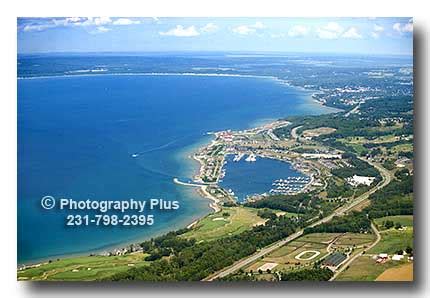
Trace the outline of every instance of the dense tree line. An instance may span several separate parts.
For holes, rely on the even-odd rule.
[[[367,216],[364,212],[358,212],[354,211],[349,214],[341,217],[337,216],[333,217],[329,222],[323,223],[314,227],[304,228],[304,234],[319,233],[341,233],[348,232],[359,233],[371,230],[371,223]]]
[[[385,97],[375,100],[370,100],[361,105],[360,111],[362,111],[362,115],[364,115],[374,119],[386,118],[395,117],[412,118],[414,116],[408,113],[413,109],[413,98],[410,96],[398,96],[396,97],[392,96],[390,97]]]
[[[374,183],[377,183],[381,178],[378,170],[376,169],[368,163],[357,158],[356,158],[354,154],[348,153],[343,153],[343,159],[347,161],[352,167],[345,167],[332,169],[331,172],[332,174],[344,179],[350,177],[354,175],[365,176],[376,177]]]
[[[413,215],[413,175],[410,175],[408,170],[404,169],[399,171],[395,174],[396,179],[392,181],[385,187],[377,191],[370,196],[371,204],[365,210],[368,214],[370,218],[375,218],[394,215]]]
[[[157,281],[196,281],[204,278],[216,271],[231,265],[236,261],[255,252],[255,251],[276,241],[286,237],[294,232],[296,228],[296,224],[288,218],[282,216],[274,219],[270,219],[265,225],[254,227],[253,229],[234,236],[231,236],[208,242],[194,243],[194,245],[186,247],[167,258],[163,258],[155,261],[149,266],[137,268],[133,268],[125,272],[118,273],[109,278],[111,280],[134,280]],[[156,241],[157,237],[152,244],[161,243],[165,241]]]
[[[329,269],[325,268],[314,268],[310,269],[306,269],[298,270],[287,272],[281,272],[280,277],[281,281],[327,281],[333,276],[333,272]]]
[[[345,183],[343,183],[339,185],[337,185],[335,181],[331,179],[328,183],[327,187],[326,189],[328,198],[347,197],[351,197],[354,193],[354,192],[351,186]]]
[[[182,229],[170,232],[164,235],[141,243],[140,245],[145,252],[151,254],[144,259],[147,261],[152,261],[160,259],[164,256],[169,256],[173,254],[177,255],[182,250],[195,244],[195,239],[189,239],[178,237],[177,236],[182,234],[189,230],[186,229]]]
[[[311,194],[305,193],[302,193],[294,195],[273,195],[263,199],[252,202],[245,203],[245,206],[255,208],[263,208],[276,209],[288,212],[294,213],[303,214],[309,211],[314,208],[320,203],[320,199],[315,197],[313,198]]]
[[[277,217],[276,213],[269,209],[265,208],[260,210],[257,213],[258,216],[262,218],[269,219],[275,219]]]
[[[405,172],[399,172],[395,174],[396,179],[392,180],[387,186],[377,191],[370,196],[370,199],[375,201],[383,199],[400,195],[405,195],[413,192],[413,175],[401,175]]]
[[[399,158],[401,156],[406,157],[410,159],[411,159],[415,156],[414,155],[413,151],[408,151],[404,152],[402,151],[398,153]]]

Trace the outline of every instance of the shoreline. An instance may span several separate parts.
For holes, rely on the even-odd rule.
[[[45,76],[23,77],[17,77],[17,80],[38,79],[63,78],[101,76],[190,76],[223,77],[253,78],[268,79],[273,80],[283,85],[303,91],[308,92],[306,99],[309,103],[315,104],[321,107],[331,109],[326,113],[336,113],[344,110],[328,106],[324,103],[313,98],[311,93],[317,90],[311,90],[301,86],[292,85],[287,81],[274,76],[245,75],[241,74],[196,73],[183,72],[185,73],[104,73],[59,75]],[[30,261],[17,264],[19,271],[24,268],[37,267],[49,263],[50,260],[71,258],[74,257],[87,257],[91,255],[101,255],[101,253],[108,251],[120,250],[137,243],[137,240],[130,240],[130,241],[104,246],[105,248],[90,250],[83,252],[70,253],[62,254],[40,258],[40,261]],[[208,206],[212,211],[194,220],[190,223],[184,226],[187,228],[192,228],[202,219],[213,212],[215,213],[221,211],[220,200],[207,191],[208,185],[215,185],[219,187],[217,183],[218,179],[216,183],[196,186],[193,187],[198,187],[197,193],[203,198],[210,200]],[[204,165],[203,161],[196,156],[196,153],[202,149],[216,143],[214,138],[211,141],[202,147],[194,148],[193,153],[190,158],[199,163],[199,167],[196,172],[199,176]],[[262,129],[263,127],[277,122],[282,120],[270,120],[266,118],[260,125],[243,130],[245,131]],[[157,233],[153,237],[157,237],[166,233],[166,231]],[[220,132],[208,132],[207,134],[216,135]],[[200,180],[192,180],[198,183],[205,183]],[[151,238],[145,237],[139,241],[142,241]],[[253,122],[254,124],[261,120],[258,119]],[[167,232],[172,230],[167,228]],[[292,166],[295,163],[290,162]]]
[[[252,78],[271,79],[279,81],[287,85],[291,86],[288,82],[277,77],[273,76],[251,75],[244,74],[222,73],[205,73],[183,72],[178,72],[174,73],[166,72],[129,72],[119,73],[121,72],[113,73],[106,72],[102,73],[95,73],[87,72],[89,73],[65,74],[42,75],[40,76],[17,76],[17,80],[43,79],[56,78],[61,78],[84,77],[88,77],[95,76],[93,77],[104,76],[192,76],[215,77],[231,77]]]

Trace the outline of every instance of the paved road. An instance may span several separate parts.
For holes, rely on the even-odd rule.
[[[260,258],[272,252],[282,246],[300,237],[304,233],[304,228],[282,240],[268,246],[262,249],[256,253],[241,260],[229,267],[225,268],[218,272],[204,279],[206,281],[212,281],[216,279],[221,278],[233,273],[246,266],[254,262]],[[386,186],[391,180],[391,176],[390,172],[378,164],[369,161],[364,158],[358,157],[363,161],[367,162],[376,168],[380,172],[382,179],[375,187],[364,193],[351,202],[336,209],[333,213],[307,226],[308,227],[313,227],[331,220],[334,216],[338,216],[355,207],[359,204],[368,199],[369,196],[378,190]]]
[[[361,251],[351,258],[345,263],[341,266],[341,268],[337,271],[336,272],[330,280],[331,281],[335,280],[340,273],[344,271],[347,267],[359,257],[363,255],[362,253],[366,250],[370,250],[372,248],[377,244],[378,244],[381,239],[381,236],[378,230],[374,224],[372,223],[371,225],[372,229],[377,237],[375,241],[369,246]]]
[[[358,105],[351,110],[347,112],[344,116],[345,117],[349,117],[351,114],[356,113],[359,111],[360,105],[359,103]]]
[[[297,134],[297,130],[301,128],[303,126],[296,126],[298,127],[294,127],[291,131],[291,138],[295,140],[299,137]]]

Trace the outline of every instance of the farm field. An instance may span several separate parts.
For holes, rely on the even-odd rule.
[[[377,277],[376,281],[413,281],[413,263],[409,263],[404,265],[393,268],[388,269],[382,273],[382,274]]]
[[[413,230],[410,226],[402,230],[397,230],[393,228],[388,230],[381,231],[380,233],[382,238],[380,242],[366,253],[375,254],[381,253],[394,254],[400,250],[405,250],[408,246],[413,248]]]
[[[373,242],[375,238],[374,234],[367,234],[349,233],[345,233],[344,235],[335,241],[335,246],[337,247],[346,246],[350,246],[354,245],[358,246],[367,244]]]
[[[385,271],[391,268],[397,268],[400,264],[404,264],[403,262],[389,261],[383,264],[377,264],[371,256],[366,255],[359,257],[345,270],[336,278],[336,281],[373,281]]]
[[[385,227],[383,225],[387,220],[392,221],[394,222],[392,223],[399,223],[403,226],[408,227],[412,227],[413,225],[413,215],[398,215],[396,216],[388,216],[380,218],[375,219],[374,221],[375,223],[378,227],[378,229],[383,230]]]

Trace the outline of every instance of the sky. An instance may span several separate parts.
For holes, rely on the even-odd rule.
[[[332,53],[357,54],[412,55],[413,47],[413,29],[412,18],[155,18],[95,17],[75,17],[59,18],[17,18],[17,31],[18,53],[67,52],[159,52],[206,51],[277,52]]]

